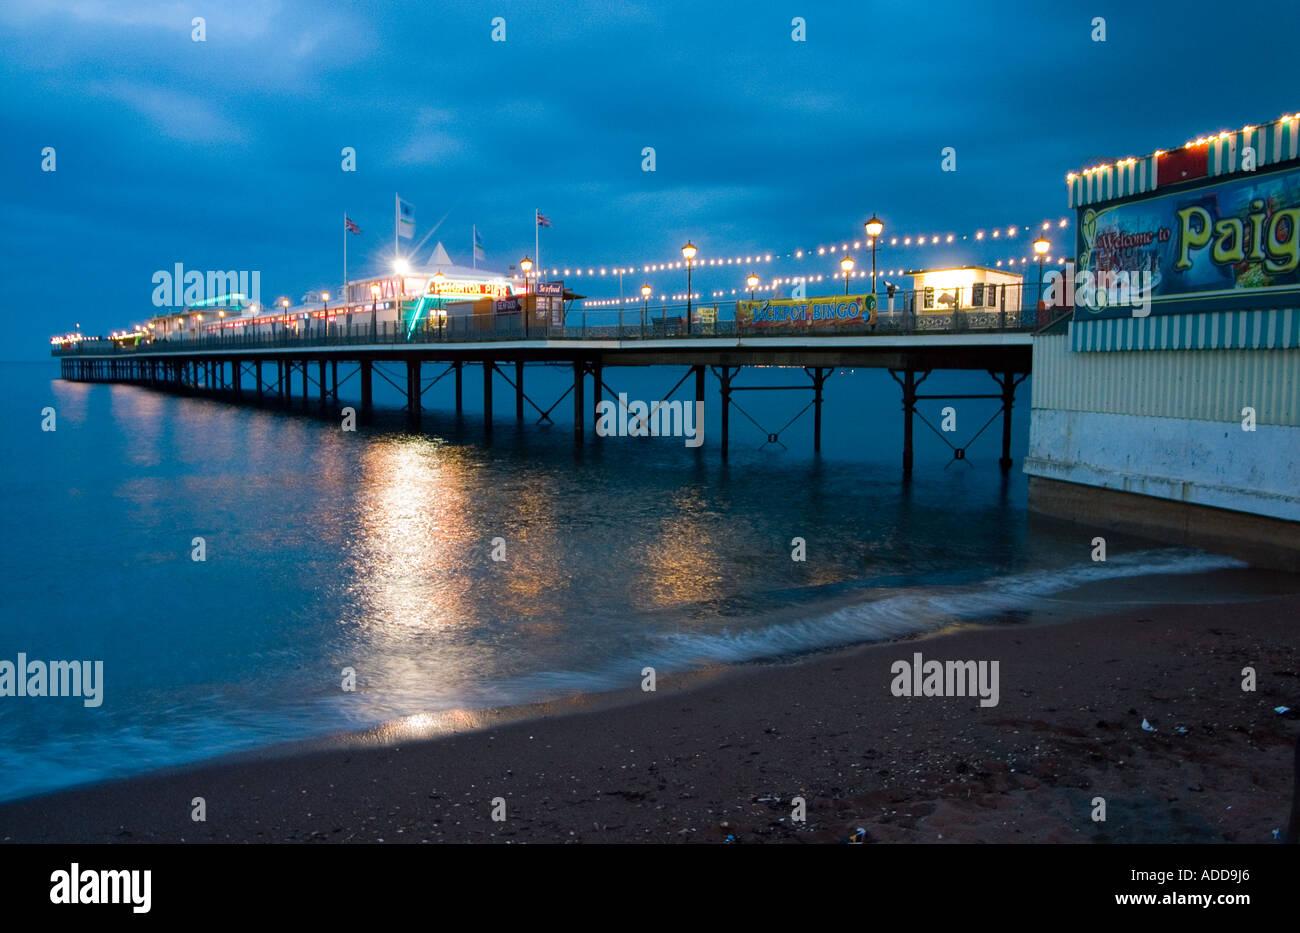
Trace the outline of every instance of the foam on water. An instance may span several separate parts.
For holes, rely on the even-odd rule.
[[[1241,561],[1222,556],[1178,549],[1161,549],[1127,554],[1113,560],[1080,565],[1059,570],[1042,570],[993,579],[977,585],[912,590],[848,606],[817,616],[743,632],[712,634],[675,633],[663,635],[662,661],[677,669],[707,663],[737,663],[856,643],[881,641],[938,630],[955,622],[994,618],[1001,613],[1032,610],[1039,600],[1092,582],[1145,576],[1199,573],[1246,566]]]

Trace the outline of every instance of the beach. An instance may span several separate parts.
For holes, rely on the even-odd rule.
[[[1104,615],[1043,623],[967,627],[933,636],[854,647],[779,663],[755,664],[657,680],[657,690],[562,700],[496,717],[465,713],[469,731],[431,739],[395,739],[391,729],[0,804],[0,839],[7,843],[250,842],[754,843],[943,842],[1270,843],[1286,826],[1294,789],[1293,751],[1298,733],[1300,597],[1286,595],[1218,605],[1134,605]],[[894,696],[892,665],[919,652],[927,659],[997,661],[1001,684],[996,707],[971,696]],[[791,798],[803,797],[807,821],[793,821]],[[191,820],[195,797],[203,797],[206,822]],[[1246,666],[1256,671],[1256,690],[1241,689]],[[1099,796],[1105,800],[1105,821],[1093,820]]]

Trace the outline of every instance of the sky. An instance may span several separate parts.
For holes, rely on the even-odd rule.
[[[417,260],[442,241],[456,263],[469,265],[472,225],[481,232],[489,267],[503,271],[534,251],[534,208],[554,222],[541,232],[541,266],[584,267],[565,284],[593,298],[618,298],[618,277],[585,277],[585,268],[635,266],[626,294],[648,281],[659,294],[685,291],[685,270],[639,271],[646,264],[677,261],[688,238],[705,258],[775,254],[776,261],[696,269],[695,291],[740,289],[751,266],[763,276],[834,274],[840,254],[786,260],[788,253],[863,239],[862,224],[874,212],[891,234],[940,235],[940,245],[906,249],[881,243],[880,269],[993,263],[1030,254],[1024,226],[1067,218],[1065,173],[1098,163],[1175,147],[1195,137],[1300,111],[1293,38],[1300,32],[1300,4],[1290,0],[1237,7],[1221,2],[879,2],[633,2],[331,3],[8,0],[0,8],[0,89],[4,280],[23,300],[8,303],[9,359],[42,359],[50,336],[73,328],[100,335],[151,316],[154,272],[173,269],[260,270],[263,299],[339,287],[345,212],[363,229],[348,241],[350,278],[382,272],[392,263],[395,192],[415,206],[417,241],[439,223]],[[1049,233],[1055,255],[1073,252],[1073,223]],[[974,232],[1021,226],[1019,242],[974,240]],[[41,171],[45,147],[54,147],[56,171]],[[342,171],[344,147],[356,151],[356,171]],[[492,40],[496,16],[505,20],[505,42]],[[955,171],[943,171],[944,148],[955,149]],[[1105,42],[1094,41],[1096,16],[1105,19]],[[204,42],[193,41],[196,16],[204,17]],[[645,171],[645,147],[654,148],[654,171]]]

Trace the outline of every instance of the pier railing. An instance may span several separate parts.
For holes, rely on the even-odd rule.
[[[1063,310],[1024,306],[1019,286],[1007,286],[991,301],[984,292],[974,297],[967,289],[951,289],[936,296],[934,290],[897,293],[892,299],[882,293],[875,323],[781,325],[737,319],[738,302],[702,299],[691,304],[689,325],[686,303],[668,305],[644,303],[616,308],[568,307],[558,324],[544,319],[540,311],[527,323],[519,312],[477,316],[441,317],[416,322],[415,326],[368,320],[365,311],[331,319],[312,313],[290,323],[258,324],[256,328],[224,328],[222,333],[140,340],[139,344],[105,339],[88,339],[52,348],[52,356],[63,356],[230,350],[304,349],[383,344],[392,345],[459,344],[489,341],[558,340],[609,340],[626,341],[680,339],[855,336],[865,337],[915,334],[1025,332],[1037,330],[1061,315]],[[836,295],[808,299],[834,302]],[[972,305],[969,298],[981,297],[980,304]]]

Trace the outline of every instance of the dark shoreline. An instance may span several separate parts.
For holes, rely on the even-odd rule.
[[[855,647],[781,664],[751,665],[660,679],[655,695],[634,690],[466,716],[474,731],[421,739],[395,737],[392,726],[350,737],[317,740],[0,804],[0,840],[11,842],[497,841],[508,842],[840,841],[862,827],[870,841],[953,841],[1270,842],[1291,810],[1296,714],[1274,714],[1274,706],[1300,707],[1300,597],[1284,596],[1237,604],[1141,606],[1073,622],[964,629],[930,637]],[[976,698],[900,698],[890,695],[890,664],[919,650],[926,658],[999,660],[1000,705],[983,709]],[[790,797],[806,798],[807,824],[791,825]],[[191,799],[205,797],[208,822],[191,821]],[[1241,668],[1257,671],[1257,692],[1241,691]],[[1096,795],[1107,800],[1106,823],[1089,818]],[[490,819],[495,797],[505,798],[507,820]]]

